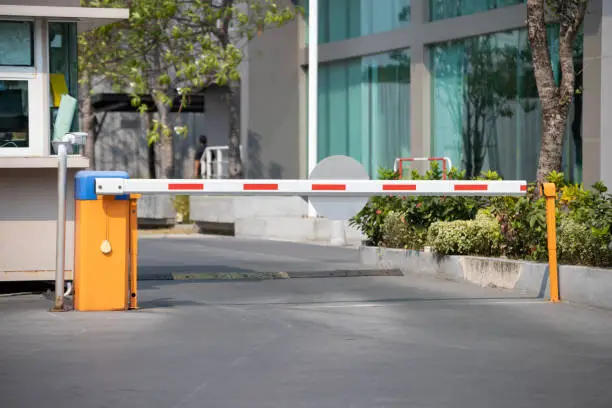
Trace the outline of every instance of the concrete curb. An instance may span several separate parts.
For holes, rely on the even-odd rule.
[[[374,247],[360,247],[360,261],[363,266],[385,269],[399,269],[403,275],[421,274],[434,275],[453,280],[469,282],[481,286],[496,287],[512,290],[542,298],[549,298],[548,275],[548,264],[506,259],[464,256],[441,256],[434,253],[417,251]],[[560,292],[561,300],[601,308],[612,309],[612,269],[562,265],[559,268]]]
[[[360,269],[358,270],[311,271],[303,272],[205,272],[182,273],[172,272],[156,274],[148,274],[144,276],[139,276],[138,281],[225,281],[229,280],[246,281],[257,281],[283,279],[318,278],[384,276],[402,276],[402,272],[398,269]]]

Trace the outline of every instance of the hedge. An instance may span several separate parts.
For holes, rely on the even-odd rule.
[[[541,261],[547,261],[547,244],[545,198],[536,196],[534,184],[530,184],[525,197],[399,197],[393,196],[373,197],[359,214],[351,220],[351,225],[359,228],[367,237],[371,245],[394,248],[421,249],[428,245],[436,252],[443,255],[503,256],[508,258]],[[563,173],[552,172],[547,179],[557,185],[558,195],[556,212],[558,225],[557,242],[559,261],[566,264],[612,267],[612,251],[609,245],[612,241],[612,197],[601,182],[595,183],[591,189],[585,189],[582,185],[565,183]],[[440,180],[442,175],[437,163],[433,163],[430,169],[424,174],[412,172],[412,179]],[[382,179],[398,179],[397,173],[387,169],[381,169],[378,177]],[[465,179],[465,173],[454,168],[448,172],[451,179]],[[475,179],[501,180],[496,172],[488,172]]]

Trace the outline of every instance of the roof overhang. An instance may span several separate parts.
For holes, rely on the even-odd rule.
[[[119,93],[101,93],[92,95],[92,105],[94,112],[138,112],[138,109],[131,104],[132,99],[131,95]],[[197,93],[189,96],[187,106],[180,108],[181,100],[178,96],[174,98],[171,111],[175,113],[180,111],[184,113],[205,113],[205,96],[201,93]],[[147,106],[149,112],[158,112],[151,95],[140,95],[141,102]]]
[[[121,8],[102,8],[80,7],[52,6],[16,5],[0,5],[0,17],[25,17],[29,18],[36,17],[43,17],[52,20],[74,21],[78,23],[78,32],[88,31],[97,27],[128,19],[129,17],[129,9]]]

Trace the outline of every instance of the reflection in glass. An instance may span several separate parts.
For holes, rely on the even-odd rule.
[[[0,65],[5,66],[33,66],[33,22],[9,21],[0,21]]]
[[[78,74],[77,37],[77,23],[53,22],[49,24],[49,65],[52,76],[51,86],[52,96],[59,95],[66,93],[75,98],[78,98]],[[56,104],[56,100],[52,97],[50,109],[50,134],[53,135],[55,122],[57,117],[59,104]],[[78,130],[79,124],[79,115],[75,113],[70,130],[74,131]]]
[[[432,79],[432,156],[449,156],[454,164],[466,171],[467,176],[476,176],[489,169],[497,171],[505,179],[535,179],[540,145],[541,125],[541,112],[535,80],[531,64],[531,58],[526,29],[522,29],[450,42],[433,46],[430,51]],[[564,145],[564,171],[571,180],[581,181],[581,98],[575,98],[570,112]],[[550,26],[549,31],[549,41],[554,73],[558,81],[560,73],[557,49],[558,26]],[[576,51],[577,71],[581,65],[582,53],[580,44]],[[580,76],[576,87],[582,86]]]
[[[493,9],[505,7],[520,4],[525,2],[525,0],[430,0],[430,20],[434,21],[474,14],[487,11]]]
[[[374,179],[380,166],[391,167],[396,156],[410,156],[410,58],[408,50],[404,50],[321,65],[319,69],[319,95],[318,156],[319,160],[331,155],[348,155],[360,161]]]
[[[410,21],[410,0],[319,0],[319,44],[343,40],[389,31],[407,26]],[[308,6],[309,0],[300,0],[300,4],[305,10],[305,18],[308,22]],[[308,34],[306,33],[305,40],[308,45]]]
[[[63,74],[65,78],[70,96],[76,97],[77,93],[78,85],[77,71],[78,67],[77,52],[77,28],[76,23],[49,23],[49,65],[51,74]]]
[[[29,147],[28,97],[28,81],[14,81],[0,80],[0,148],[25,148]]]

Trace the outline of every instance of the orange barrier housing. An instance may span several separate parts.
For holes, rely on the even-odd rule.
[[[130,294],[128,280],[129,251],[130,203],[129,196],[96,196],[95,191],[95,178],[108,177],[128,178],[125,172],[100,172],[84,171],[77,174],[75,188],[75,221],[74,308],[78,311],[107,311],[128,309]]]

